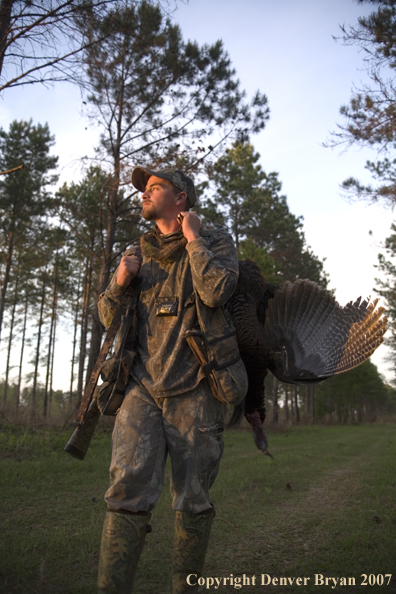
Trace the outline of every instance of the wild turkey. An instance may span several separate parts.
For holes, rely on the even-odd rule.
[[[342,308],[330,293],[309,280],[300,280],[277,287],[265,281],[257,264],[247,258],[239,263],[240,274],[236,291],[226,306],[232,316],[236,329],[239,349],[247,370],[249,386],[244,403],[234,411],[231,425],[241,416],[243,408],[245,416],[253,428],[255,444],[267,455],[267,441],[263,427],[265,416],[264,381],[269,369],[280,381],[295,384],[308,384],[322,381],[336,374],[352,369],[367,360],[378,346],[382,343],[387,321],[382,307],[377,307],[378,299],[371,301],[358,299]]]

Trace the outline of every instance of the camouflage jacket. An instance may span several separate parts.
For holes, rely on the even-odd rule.
[[[224,305],[234,292],[238,277],[238,261],[235,246],[230,235],[222,230],[200,230],[201,237],[187,244],[181,256],[174,262],[161,265],[154,259],[143,256],[143,261],[139,273],[141,281],[139,286],[140,292],[137,309],[137,340],[135,344],[137,355],[134,359],[132,370],[132,376],[154,396],[161,397],[181,394],[195,388],[203,377],[203,373],[184,336],[186,331],[198,327],[194,287],[204,304],[210,307]],[[109,286],[100,297],[98,305],[100,318],[103,324],[108,328],[124,291],[116,282],[116,272]],[[160,304],[174,304],[175,315],[157,315]],[[133,255],[134,247],[126,252]]]

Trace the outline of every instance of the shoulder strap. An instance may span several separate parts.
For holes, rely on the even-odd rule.
[[[119,304],[107,333],[98,357],[90,377],[89,381],[86,385],[83,398],[82,398],[75,422],[82,423],[93,396],[94,392],[99,376],[101,368],[114,341],[116,335],[121,325],[121,321],[127,310],[130,310],[134,301],[134,296],[137,292],[138,279],[136,276],[136,282],[132,281],[131,285],[126,290]]]

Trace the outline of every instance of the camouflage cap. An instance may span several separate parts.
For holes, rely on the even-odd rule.
[[[151,176],[155,176],[170,182],[182,191],[186,192],[189,205],[189,207],[193,207],[196,201],[196,193],[194,184],[191,178],[180,170],[176,169],[167,169],[156,171],[151,170],[140,167],[135,167],[132,173],[132,183],[135,188],[143,192],[145,190],[148,180]]]

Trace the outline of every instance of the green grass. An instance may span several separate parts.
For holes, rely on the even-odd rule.
[[[284,593],[305,592],[396,593],[396,480],[395,429],[391,424],[365,426],[301,427],[270,434],[270,450],[276,458],[273,462],[256,450],[249,431],[230,431],[225,434],[226,446],[219,476],[212,490],[212,498],[217,513],[212,533],[204,575],[209,577],[256,576],[256,585],[246,585],[239,589],[229,585],[206,589],[202,592]],[[0,436],[1,514],[0,565],[0,592],[6,594],[91,594],[95,593],[96,571],[101,529],[105,507],[103,495],[108,483],[108,469],[110,458],[110,433],[98,430],[85,461],[77,461],[62,451],[71,431],[62,432],[48,429],[32,430],[3,426]],[[135,594],[169,594],[173,513],[170,504],[168,471],[164,491],[152,519],[153,532],[148,535],[135,584]],[[261,586],[261,573],[276,577],[311,577],[307,586]],[[314,574],[356,579],[356,586],[314,586]],[[388,586],[361,586],[361,574],[390,574],[393,570],[395,574]]]

